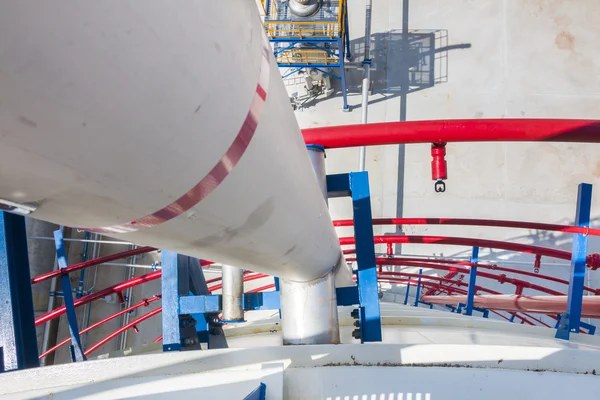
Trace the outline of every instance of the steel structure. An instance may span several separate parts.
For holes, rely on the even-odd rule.
[[[345,58],[351,59],[348,20],[347,0],[323,0],[321,6],[316,14],[304,17],[295,14],[290,6],[295,0],[290,1],[276,0],[261,0],[264,13],[263,22],[267,36],[272,45],[274,54],[279,68],[285,68],[284,79],[301,71],[308,73],[312,70],[316,70],[341,82],[341,89],[343,101],[343,110],[348,112],[347,93],[347,86],[345,72]],[[337,73],[332,72],[337,69]]]

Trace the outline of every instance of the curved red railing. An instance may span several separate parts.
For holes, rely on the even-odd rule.
[[[157,250],[156,248],[145,246],[101,257],[75,264],[62,269],[58,269],[35,277],[31,280],[32,284],[39,283],[49,279],[94,266],[132,256],[143,254]]]
[[[120,311],[114,314],[95,323],[80,331],[79,334],[81,335],[105,323],[118,317],[134,310],[141,307],[147,306],[153,302],[161,299],[161,295],[156,295],[148,299],[144,299],[138,303],[130,307]],[[69,337],[48,350],[40,355],[38,358],[41,359],[45,357],[49,354],[55,351],[59,348],[68,343],[71,342],[71,338]]]
[[[594,120],[554,119],[478,119],[470,120],[439,120],[392,122],[337,126],[303,129],[302,133],[306,144],[314,144],[323,146],[327,148],[339,148],[363,146],[405,144],[424,143],[469,142],[496,142],[537,141],[562,142],[600,143],[600,121]]]

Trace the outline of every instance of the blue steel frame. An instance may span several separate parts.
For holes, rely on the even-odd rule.
[[[68,273],[61,273],[61,280],[63,299],[65,305],[67,318],[71,340],[70,350],[72,362],[85,361],[86,359],[81,343],[73,297],[73,293],[71,285],[70,278]],[[62,231],[61,229],[54,231],[54,237],[58,267],[61,271],[67,268],[67,262]]]
[[[573,237],[571,267],[571,273],[568,293],[567,308],[565,313],[561,315],[560,322],[555,337],[560,339],[569,340],[570,333],[579,333],[581,325],[581,311],[583,298],[588,241],[588,236],[585,234],[575,234]],[[578,185],[577,207],[575,221],[575,225],[583,227],[589,227],[590,223],[592,192],[592,184],[582,183]]]
[[[353,204],[354,234],[358,269],[356,273],[357,279],[357,287],[345,288],[345,293],[357,292],[358,296],[354,299],[354,303],[350,304],[350,295],[343,296],[338,289],[338,305],[359,305],[359,315],[361,343],[382,341],[380,310],[377,280],[377,270],[373,235],[372,218],[368,175],[366,171],[345,174],[327,175],[328,198],[333,198],[350,196]]]
[[[423,270],[421,268],[419,271],[418,283],[417,281],[416,296],[414,306],[417,308],[420,302],[421,280]]]
[[[0,372],[36,367],[39,366],[37,342],[28,255],[26,230],[24,217],[0,211],[0,292],[3,296],[0,302]]]
[[[345,59],[351,59],[349,35],[348,13],[347,6],[343,8],[345,30],[341,33],[339,38],[332,39],[326,38],[311,38],[303,39],[281,38],[274,37],[269,39],[270,42],[277,43],[287,43],[288,45],[283,48],[277,49],[272,53],[276,56],[287,49],[293,48],[297,44],[301,43],[326,52],[331,55],[337,55],[339,61],[334,64],[321,64],[299,63],[290,64],[288,63],[278,63],[279,68],[292,68],[292,71],[283,75],[284,79],[305,68],[312,69],[316,69],[327,75],[340,80],[343,102],[343,112],[350,111],[347,100],[347,87],[345,69]],[[335,68],[339,69],[339,76],[323,70],[322,68]],[[335,50],[324,47],[328,44],[335,45]],[[288,21],[281,21],[282,25],[290,22]],[[316,43],[324,44],[322,46]]]
[[[474,264],[470,266],[469,283],[467,297],[466,311],[465,314],[471,316],[473,312],[474,306],[474,299],[476,288],[477,267],[475,266],[478,262],[479,256],[479,247],[475,246],[472,250],[471,263]]]

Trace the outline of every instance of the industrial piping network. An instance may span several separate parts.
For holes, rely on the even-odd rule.
[[[281,277],[281,304],[284,344],[339,343],[335,288],[353,285],[351,271],[347,268],[324,197],[325,170],[322,159],[307,152],[253,3],[203,3],[201,12],[191,5],[175,7],[148,6],[135,13],[123,3],[114,1],[80,4],[21,2],[0,5],[0,92],[2,132],[0,139],[0,167],[5,172],[0,183],[0,203],[4,210],[148,245],[125,253],[131,255],[166,248],[181,253]],[[406,143],[432,143],[433,149],[455,141],[547,141],[600,142],[599,121],[571,120],[460,120],[374,124],[304,130],[304,142],[331,148]],[[76,306],[160,277],[160,270],[76,299]],[[397,243],[415,240],[425,243],[466,244],[461,238],[375,237],[377,243]],[[206,76],[226,75],[230,79],[203,79],[205,93],[230,93],[235,89],[235,95],[222,102],[198,95],[197,73]],[[569,252],[512,244],[510,249],[570,260]],[[224,52],[201,41],[204,29],[209,29],[235,51]],[[159,40],[148,27],[157,21],[180,21],[170,25],[170,35]],[[73,38],[71,21],[90,21],[94,16],[94,24],[81,24],[79,37]],[[549,311],[523,299],[517,310]],[[60,308],[37,319],[36,324],[44,323],[65,311]],[[501,246],[500,242],[480,240],[476,245]],[[53,273],[33,279],[33,284],[57,275]],[[133,320],[106,340],[135,325]],[[69,272],[94,265],[88,262],[71,268]],[[405,260],[385,259],[387,264],[412,262]],[[241,33],[252,39],[244,42],[236,40]],[[587,266],[597,269],[593,256]],[[477,301],[482,304],[490,298],[479,296]],[[352,245],[352,237],[340,242]],[[22,46],[9,46],[16,39]],[[196,26],[196,35],[187,31]],[[28,62],[35,54],[36,64]],[[159,308],[146,315],[157,315]]]

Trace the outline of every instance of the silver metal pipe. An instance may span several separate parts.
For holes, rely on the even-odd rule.
[[[42,344],[41,349],[41,353],[44,353],[48,350],[50,337],[50,325],[51,321],[49,321],[44,324],[44,330]],[[55,304],[55,300],[56,296],[49,296],[47,311],[48,313],[54,310]],[[56,293],[57,289],[57,281],[56,277],[51,279],[49,293]],[[54,265],[53,270],[58,270],[58,261],[55,253],[54,260]],[[45,367],[46,361],[46,357],[40,360],[40,365]],[[60,226],[61,233],[64,230],[64,226]]]
[[[126,293],[126,303],[124,308],[128,308],[132,305],[133,295],[133,287],[130,287]],[[125,330],[121,336],[119,347],[119,351],[125,349],[127,345],[127,334],[129,330]],[[135,275],[135,267],[129,267],[128,269],[127,280],[132,279]],[[130,319],[130,311],[124,315],[122,326],[127,325]],[[137,255],[133,255],[130,259],[131,260],[131,264],[135,265],[137,259]],[[138,247],[134,245],[130,247],[133,249]]]
[[[228,265],[222,265],[222,293],[223,321],[230,322],[239,322],[244,321],[244,313],[242,301],[244,292],[243,273],[243,269],[238,268]]]
[[[334,274],[331,272],[322,278],[309,282],[296,282],[280,279],[280,302],[282,321],[283,345],[340,344],[337,303]]]
[[[362,95],[361,118],[361,123],[365,125],[368,121],[368,101],[370,86],[370,52],[371,30],[372,0],[366,0],[365,17],[364,53],[363,64],[364,71],[362,85]],[[366,167],[366,147],[364,146],[359,149],[359,171],[365,171]]]
[[[298,282],[280,279],[280,302],[282,321],[283,345],[332,344],[340,343],[336,291],[336,282],[337,278],[349,280],[340,286],[347,286],[353,283],[351,270],[346,266],[340,250],[340,260],[336,266],[332,266],[332,270],[323,277],[309,282]],[[322,146],[308,145],[307,149],[320,187],[326,200],[327,198],[326,174],[325,165],[325,152]]]

